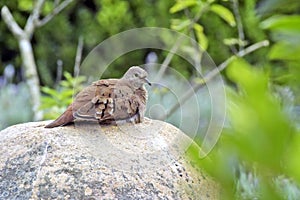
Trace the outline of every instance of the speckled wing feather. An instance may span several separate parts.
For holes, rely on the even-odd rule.
[[[134,90],[126,80],[108,79],[110,80],[100,80],[93,83],[91,89],[95,91],[87,91],[88,94],[81,94],[77,96],[74,102],[85,102],[85,104],[80,104],[83,105],[74,111],[74,117],[80,119],[92,119],[100,121],[98,122],[108,123],[111,121],[115,121],[127,119],[134,117],[135,115],[139,115],[140,111],[144,112],[143,103],[145,104],[145,97],[143,97],[143,92],[139,90]],[[86,98],[90,99],[87,103]],[[91,92],[94,96],[90,96]],[[139,123],[142,119],[138,119]],[[142,95],[142,98],[139,96]]]

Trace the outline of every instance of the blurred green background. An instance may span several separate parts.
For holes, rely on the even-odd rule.
[[[74,66],[79,37],[83,39],[82,59],[96,46],[110,36],[129,29],[140,27],[160,27],[169,28],[183,33],[195,39],[203,49],[207,51],[217,65],[230,59],[222,73],[225,84],[227,99],[226,104],[227,116],[226,125],[223,129],[221,137],[212,152],[204,159],[199,159],[197,146],[191,146],[187,153],[193,158],[195,163],[203,168],[220,183],[222,190],[222,199],[300,199],[299,185],[300,181],[300,134],[300,19],[300,0],[294,0],[215,0],[136,0],[132,1],[112,0],[84,0],[72,2],[50,21],[35,30],[31,39],[41,90],[41,103],[40,110],[44,111],[44,119],[52,119],[58,116],[72,100],[74,82],[82,86],[86,77],[73,78]],[[17,40],[1,18],[0,25],[0,130],[10,125],[33,120],[34,113],[31,108],[31,97],[25,82],[24,70]],[[120,70],[120,66],[129,66],[139,63],[145,63],[150,55],[156,54],[157,63],[162,63],[169,52],[158,50],[145,49],[137,52],[133,52],[116,60],[102,78],[113,77],[120,77],[126,69]],[[7,6],[20,27],[24,27],[36,1],[28,0],[1,0],[0,7]],[[183,60],[175,56],[170,60],[170,66],[177,70],[193,84],[198,84],[194,69]],[[55,6],[65,1],[53,0],[46,0],[41,13],[41,18],[51,13]],[[251,46],[265,40],[269,42],[269,46],[261,46],[245,56],[239,54]],[[200,132],[195,141],[200,144],[202,139]],[[158,91],[163,96],[166,91]],[[178,125],[175,119],[172,124]]]

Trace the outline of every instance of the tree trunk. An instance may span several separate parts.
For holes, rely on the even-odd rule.
[[[23,69],[25,69],[25,77],[27,85],[28,85],[31,96],[34,115],[34,120],[37,121],[42,119],[42,113],[39,109],[40,105],[40,96],[39,79],[38,77],[36,64],[34,58],[32,47],[31,43],[29,38],[25,38],[23,37],[19,39],[19,46],[22,59]]]
[[[27,21],[23,31],[20,27],[15,20],[12,15],[7,6],[3,6],[1,10],[1,15],[4,22],[5,22],[9,29],[18,40],[19,44],[19,47],[21,55],[23,67],[25,70],[25,78],[28,85],[32,101],[32,107],[34,114],[34,120],[37,121],[42,119],[43,115],[42,111],[39,110],[40,104],[40,94],[39,81],[36,64],[34,58],[32,46],[30,40],[34,32],[35,28],[39,27],[45,24],[50,21],[53,17],[63,10],[63,9],[74,0],[66,0],[62,2],[58,1],[55,3],[58,3],[52,11],[51,13],[46,16],[40,21],[40,13],[44,6],[45,0],[38,0],[34,2],[34,7]]]

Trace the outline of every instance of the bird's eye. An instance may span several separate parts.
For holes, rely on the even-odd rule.
[[[138,77],[138,74],[136,73],[133,75],[136,77]]]

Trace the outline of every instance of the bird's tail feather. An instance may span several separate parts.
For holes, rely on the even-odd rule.
[[[56,120],[45,126],[45,128],[52,128],[65,125],[71,122],[73,122],[74,119],[73,114],[72,108],[70,105],[65,112],[59,117]]]

